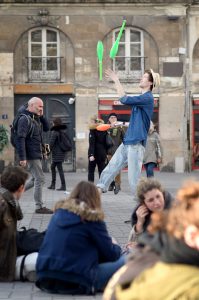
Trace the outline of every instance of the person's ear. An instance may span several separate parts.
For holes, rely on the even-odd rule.
[[[23,184],[19,187],[20,191],[23,191],[25,187],[25,185]]]
[[[17,200],[18,199],[19,201],[19,199],[23,193],[25,188],[25,186],[23,183],[17,190],[14,194]]]
[[[17,192],[18,193],[20,194],[24,192],[25,186],[23,183],[18,189]]]
[[[196,248],[196,238],[198,235],[198,231],[199,231],[197,227],[194,225],[189,225],[185,228],[184,233],[184,240],[187,245],[192,248]]]

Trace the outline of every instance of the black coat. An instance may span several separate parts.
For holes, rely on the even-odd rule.
[[[58,126],[54,126],[49,130],[51,130],[50,143],[50,147],[52,154],[52,162],[64,162],[64,160],[66,152],[61,149],[59,145],[59,139],[60,131],[66,131],[67,127],[66,125],[62,125]]]
[[[22,113],[30,116],[32,120],[33,124],[33,131],[30,135],[29,132],[30,127],[28,120],[25,116],[21,116],[18,122],[17,131],[17,137],[18,135],[17,144],[17,150],[19,157],[20,160],[28,160],[41,159],[42,157],[42,135],[43,131],[48,131],[49,129],[49,125],[47,120],[42,116],[40,117],[32,113],[27,110],[23,110]]]
[[[89,138],[89,142],[88,157],[93,156],[94,156],[97,161],[105,161],[107,156],[106,139],[107,132],[105,131],[99,131],[95,129],[90,129]]]

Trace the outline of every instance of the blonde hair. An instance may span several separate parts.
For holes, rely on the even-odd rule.
[[[160,77],[159,73],[155,73],[152,69],[150,69],[153,79],[153,87],[157,87],[160,86]]]
[[[158,87],[160,84],[160,77],[159,73],[156,73],[151,69],[147,70],[144,71],[146,72],[143,72],[148,74],[148,79],[152,84],[150,88],[151,92],[152,91],[154,87]]]
[[[53,211],[54,211],[54,212],[60,208],[62,208],[66,200],[67,201],[66,199],[65,199],[61,199],[63,200],[60,200],[55,203]]]

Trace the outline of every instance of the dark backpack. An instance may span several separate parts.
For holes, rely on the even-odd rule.
[[[17,231],[16,236],[17,250],[17,254],[18,256],[22,255],[26,255],[34,252],[38,252],[40,248],[42,243],[45,236],[46,231],[40,232],[36,229],[32,228],[31,229],[27,229],[24,227],[22,227],[21,230]]]
[[[27,115],[24,113],[18,113],[15,117],[11,125],[10,126],[11,130],[10,128],[10,141],[13,147],[16,148],[17,144],[17,137],[18,139],[17,131],[18,123],[19,119],[23,116],[27,118],[28,122],[28,126],[29,130],[28,129],[28,134],[32,135],[33,133],[33,122],[32,118],[28,115]]]
[[[60,131],[59,134],[58,142],[60,147],[63,152],[71,151],[72,149],[72,145],[71,141],[66,132]]]

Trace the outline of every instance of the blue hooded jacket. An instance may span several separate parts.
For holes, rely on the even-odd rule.
[[[76,204],[76,200],[68,200],[64,202],[64,208],[59,208],[52,217],[50,222],[42,245],[39,252],[36,267],[38,282],[43,279],[47,278],[57,280],[68,281],[92,287],[95,280],[96,269],[99,263],[115,261],[120,257],[121,251],[120,246],[112,243],[112,240],[108,233],[106,226],[103,220],[103,214],[101,210],[92,210],[85,205],[85,203]]]
[[[144,146],[146,145],[147,136],[149,129],[150,125],[150,121],[152,117],[153,113],[154,105],[154,100],[153,95],[151,91],[149,91],[137,96],[128,96],[126,95],[120,98],[120,102],[123,104],[128,105],[132,107],[132,109],[129,126],[124,137],[123,142],[126,145],[128,145],[140,143]]]

